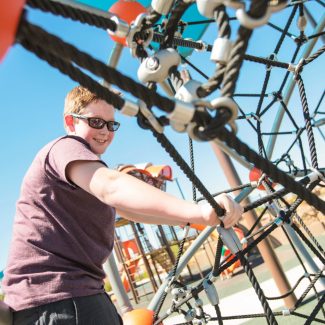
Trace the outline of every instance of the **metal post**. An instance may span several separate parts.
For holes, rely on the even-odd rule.
[[[269,269],[281,295],[286,293],[291,290],[290,284],[286,277],[281,265],[274,251],[268,238],[260,242],[257,246],[259,250],[268,269]],[[228,155],[225,154],[215,143],[211,142],[212,147],[216,155],[228,181],[231,187],[236,187],[242,184],[238,174],[234,167],[234,166]],[[254,224],[257,219],[255,212],[251,210],[245,213],[245,219],[250,227]],[[283,299],[286,307],[289,308],[294,307],[296,300],[294,293],[289,296]],[[249,204],[249,198],[243,201],[245,205]],[[262,225],[257,225],[258,228]]]
[[[304,246],[295,232],[291,228],[291,226],[287,226],[285,227],[293,242],[302,255],[305,261],[311,270],[315,273],[318,268],[316,264]],[[280,126],[285,112],[284,107],[280,106],[274,123],[271,132],[274,133],[278,132]],[[287,105],[289,101],[293,91],[295,85],[295,81],[291,80],[288,85],[283,98],[284,98],[283,102]],[[269,141],[266,150],[268,158],[271,160],[277,136],[272,136]],[[309,56],[319,37],[314,37],[310,42],[303,53],[301,57],[305,58]],[[325,25],[325,15],[324,13],[319,23],[316,27],[313,34],[319,33],[324,29]],[[325,280],[322,279],[322,283],[324,284]]]
[[[108,277],[114,293],[117,299],[117,303],[122,314],[126,312],[131,311],[133,308],[124,287],[119,274],[112,252],[109,258],[107,263],[105,264],[106,268],[106,273]],[[108,63],[109,66],[116,67],[118,63],[120,57],[122,53],[123,47],[120,43],[115,43],[114,47],[112,50]],[[107,87],[110,85],[104,81],[103,85]]]
[[[121,313],[122,314],[123,314],[129,311],[133,310],[133,308],[131,304],[128,296],[123,286],[114,257],[112,252],[109,257],[107,261],[104,265],[104,268],[109,278],[110,283],[112,287],[112,289],[116,297],[117,303],[120,309]],[[122,286],[122,291],[121,289]]]
[[[285,111],[282,105],[280,105],[271,132],[273,133],[277,133],[280,127]],[[294,87],[296,82],[292,79],[289,83],[284,93],[283,100],[284,104],[287,105],[293,92]],[[277,137],[278,136],[274,135],[270,137],[266,150],[268,159],[271,160],[271,159]],[[319,37],[314,37],[306,47],[301,57],[302,58],[307,58],[310,54],[316,43]],[[315,29],[313,34],[321,33],[324,28],[325,24],[325,15],[324,13],[318,25]]]

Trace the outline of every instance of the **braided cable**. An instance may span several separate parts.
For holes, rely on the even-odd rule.
[[[162,96],[154,91],[150,91],[143,85],[124,75],[115,69],[108,66],[84,52],[79,50],[75,47],[65,42],[61,39],[48,33],[40,27],[31,24],[26,21],[22,21],[19,31],[18,40],[20,43],[22,38],[32,38],[34,43],[41,47],[46,47],[47,50],[58,56],[63,58],[68,61],[74,62],[78,65],[101,77],[111,84],[115,84],[120,88],[130,93],[134,96],[144,101],[149,107],[156,106],[168,113],[172,112],[175,106],[175,102],[167,97]]]
[[[221,140],[225,142],[228,146],[236,151],[240,155],[246,158],[247,161],[254,164],[258,168],[271,177],[274,181],[279,183],[283,185],[287,190],[296,194],[307,202],[312,205],[321,212],[325,213],[325,202],[302,186],[300,183],[296,182],[293,178],[289,176],[284,172],[279,169],[266,159],[260,156],[254,151],[241,141],[232,133],[224,128],[215,132],[215,135]]]
[[[325,256],[325,252],[324,250],[317,240],[313,235],[307,226],[304,222],[302,218],[296,213],[295,213],[294,217],[297,219],[299,223],[315,245],[321,253]]]
[[[206,83],[200,86],[197,90],[197,94],[199,98],[205,97],[212,93],[215,90],[220,87],[223,80],[224,74],[226,70],[226,64],[217,63],[215,72],[209,79]],[[217,24],[219,29],[218,34],[218,38],[222,38],[229,39],[231,32],[231,30],[229,22],[229,18],[226,12],[224,5],[221,5],[216,8],[214,12],[215,20]]]
[[[195,166],[194,155],[193,142],[191,138],[189,137],[188,136],[189,145],[190,157],[190,161],[191,169],[193,173],[194,175],[195,173]],[[193,182],[192,185],[192,198],[195,203],[197,201],[197,197],[196,188]]]
[[[31,39],[21,40],[21,44],[23,47],[37,55],[41,59],[47,61],[50,65],[58,69],[59,71],[68,76],[73,80],[77,82],[81,85],[97,95],[118,109],[121,109],[124,105],[125,101],[121,97],[116,94],[112,92],[107,88],[101,85],[95,81],[93,79],[71,64],[61,59],[49,52],[45,51],[41,46],[35,45]]]
[[[229,61],[228,61],[224,77],[223,84],[221,92],[221,96],[230,97],[232,96],[235,90],[237,80],[239,76],[240,69],[243,61],[243,58],[248,46],[248,42],[253,31],[242,26],[241,25],[238,31],[238,36],[231,51]],[[253,18],[258,18],[263,16],[266,12],[268,4],[268,1],[264,0],[252,0],[251,6],[247,14]]]
[[[298,307],[302,302],[307,295],[308,293],[315,284],[317,281],[322,275],[323,270],[319,270],[321,271],[317,272],[314,278],[310,283],[306,289],[303,293],[299,298],[295,304],[295,308],[299,308]]]
[[[180,19],[189,6],[190,6],[191,2],[190,2],[179,0],[175,5],[173,9],[171,10],[170,17],[165,27],[164,40],[161,44],[161,49],[167,48],[171,46],[172,44],[173,38],[178,26],[178,23]]]
[[[321,299],[319,300],[318,304],[317,304],[312,312],[308,318],[305,323],[305,325],[309,325],[310,324],[314,321],[317,314],[324,304],[325,302],[325,294],[323,294]]]
[[[42,10],[44,12],[49,12],[55,15],[59,15],[65,18],[69,18],[74,21],[78,21],[82,23],[85,23],[89,25],[104,29],[108,29],[115,32],[117,28],[117,24],[112,20],[106,17],[98,15],[94,13],[90,13],[81,9],[75,8],[69,5],[53,1],[35,0],[28,0],[27,3],[28,6]]]
[[[296,224],[292,224],[292,227],[304,242],[314,254],[318,257],[321,262],[325,265],[325,256],[322,256],[320,252],[316,249],[315,248],[305,235],[303,233],[300,229]],[[324,253],[323,249],[321,252],[324,254]]]
[[[324,53],[325,49],[325,45],[323,45],[320,49],[310,56],[304,60],[304,65],[306,65],[310,63],[317,58],[322,54]]]
[[[263,291],[260,286],[255,276],[253,271],[245,257],[241,254],[240,254],[239,258],[241,263],[259,299],[260,300],[266,316],[268,323],[269,324],[273,325],[278,324],[270,307],[267,301]]]
[[[310,115],[309,110],[304,84],[300,74],[296,75],[295,79],[297,83],[301,100],[306,127],[306,129],[308,140],[310,151],[312,167],[316,169],[319,169],[318,164],[316,148],[314,136],[312,128]]]
[[[188,178],[195,186],[210,204],[215,210],[218,216],[224,215],[224,209],[219,206],[213,197],[205,187],[197,176],[193,172],[173,145],[169,141],[164,134],[159,133],[154,130],[151,130],[154,136],[161,145],[171,157],[174,161],[181,169]]]

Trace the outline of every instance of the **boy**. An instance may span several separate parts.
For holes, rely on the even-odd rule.
[[[38,153],[23,180],[20,197],[18,201],[11,250],[3,284],[6,295],[6,303],[12,308],[14,324],[82,324],[120,324],[121,320],[114,306],[104,292],[103,285],[104,274],[102,265],[113,249],[115,210],[121,216],[137,222],[176,225],[184,225],[189,222],[215,226],[217,219],[214,210],[208,205],[199,205],[181,200],[144,183],[134,177],[108,168],[100,158],[112,141],[120,124],[114,120],[114,107],[79,85],[67,95],[65,102],[64,119],[67,135],[49,143]],[[227,195],[217,197],[217,201],[227,212],[223,220],[226,228],[234,225],[241,216],[242,208]]]

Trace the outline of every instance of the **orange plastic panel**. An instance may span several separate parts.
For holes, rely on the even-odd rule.
[[[135,309],[134,311],[128,312],[123,315],[123,324],[126,325],[152,325],[153,323],[153,319],[154,313],[152,310],[142,309]]]
[[[139,15],[146,12],[147,11],[145,7],[136,1],[122,0],[120,0],[113,4],[108,11],[114,14],[119,18],[126,22],[130,25],[137,17]],[[125,46],[127,46],[126,39],[112,35],[110,32],[109,34],[114,41],[119,43]]]
[[[251,169],[249,174],[249,178],[251,182],[255,181],[256,182],[259,180],[262,175],[262,171],[259,169],[255,167]],[[260,190],[265,190],[265,187],[263,185],[259,185],[258,188]]]
[[[166,165],[153,165],[146,168],[146,170],[154,177],[160,177],[167,180],[172,180],[172,170],[170,166]]]
[[[1,0],[0,3],[0,62],[1,62],[10,46],[14,43],[16,35],[17,28],[19,23],[22,11],[26,0]]]

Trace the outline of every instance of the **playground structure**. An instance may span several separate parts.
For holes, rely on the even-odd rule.
[[[239,242],[234,232],[217,227],[219,234],[214,265],[211,272],[193,288],[181,283],[177,278],[195,252],[215,229],[206,227],[182,256],[183,248],[188,232],[186,228],[174,266],[162,283],[143,315],[148,315],[148,324],[158,324],[174,312],[184,313],[185,323],[194,322],[202,324],[214,319],[221,325],[225,319],[220,308],[217,293],[213,283],[218,276],[238,260],[244,269],[263,307],[264,315],[245,315],[249,317],[264,317],[269,324],[277,324],[276,316],[287,314],[298,315],[296,311],[310,290],[315,290],[315,306],[310,315],[299,315],[309,324],[313,321],[323,321],[325,295],[316,291],[315,282],[324,284],[323,268],[317,267],[302,242],[308,246],[309,251],[324,265],[324,250],[296,212],[297,208],[304,200],[321,212],[325,212],[324,201],[313,193],[313,189],[324,185],[324,170],[316,150],[324,145],[323,124],[321,106],[324,96],[323,90],[312,114],[309,107],[302,76],[304,71],[321,60],[325,47],[318,46],[317,39],[323,41],[325,19],[322,15],[316,22],[310,12],[325,8],[322,1],[251,1],[247,9],[242,1],[153,1],[145,16],[137,16],[132,27],[112,15],[100,13],[72,2],[65,4],[56,1],[42,2],[31,0],[26,5],[70,17],[69,11],[74,13],[75,19],[109,30],[119,36],[126,38],[132,54],[141,60],[138,77],[147,87],[127,78],[115,69],[122,46],[117,45],[108,66],[94,59],[59,39],[32,25],[20,14],[25,2],[17,3],[12,10],[12,20],[0,32],[10,36],[0,50],[2,57],[15,38],[20,44],[86,87],[97,93],[118,108],[124,115],[137,116],[140,126],[151,131],[156,139],[182,169],[194,186],[193,199],[197,201],[196,190],[212,205],[221,217],[223,212],[195,174],[193,152],[191,152],[191,167],[187,164],[164,134],[164,127],[170,126],[174,131],[185,132],[195,140],[210,141],[218,156],[233,173],[228,177],[232,192],[240,191],[236,197],[237,201],[242,201],[258,187],[263,186],[265,195],[254,203],[244,203],[246,213],[259,206],[264,205],[262,213],[252,223],[246,238],[255,238],[245,249]],[[247,252],[267,238],[276,229],[282,229],[290,239],[297,256],[303,256],[303,268],[310,283],[303,295],[291,301],[291,305],[279,313],[272,310],[252,270],[247,262]],[[187,58],[193,48],[210,52],[217,69],[212,76],[207,77],[208,81],[199,83],[191,79],[187,72],[177,70],[181,60],[197,70]],[[200,39],[203,29],[196,40],[186,39],[187,27],[181,18],[187,10],[198,10],[208,23],[216,23],[218,30],[218,36],[213,46],[205,43]],[[264,25],[271,26],[281,34],[274,50],[268,57],[247,55],[248,43],[255,29]],[[240,72],[245,68],[244,61],[254,62],[267,68],[263,71],[259,90],[254,93],[248,91],[240,92],[235,87]],[[76,67],[86,69],[140,99],[139,103],[122,99],[108,89],[95,82]],[[231,163],[225,157],[225,153],[250,170],[254,166],[262,171],[259,178],[247,184],[242,184]],[[240,132],[236,136],[237,126],[245,122],[257,139],[249,145],[257,148],[256,152],[246,145],[247,138],[239,139]],[[300,111],[304,119],[296,122],[296,113],[289,109],[289,102],[296,83],[301,104]],[[205,314],[199,297],[204,292],[215,309],[215,317]],[[291,136],[287,151],[278,153],[275,149],[277,137]],[[268,20],[283,10],[287,13],[287,20],[281,28]],[[285,38],[293,39],[292,57],[279,51]],[[167,294],[174,296],[169,312],[159,314]],[[235,258],[221,262],[221,254],[223,243],[229,248]],[[269,224],[261,226],[258,222],[267,210],[274,216]],[[247,109],[241,97],[257,97],[253,112],[250,103]],[[128,308],[129,304],[121,289],[117,298],[120,306]],[[269,80],[274,73],[282,82],[278,88],[279,81],[268,89]],[[155,93],[158,84],[169,96],[176,95],[177,100]],[[289,297],[292,289],[285,284],[280,291],[282,296]],[[297,199],[289,205],[285,196],[289,192],[297,194]],[[266,118],[275,122],[269,131],[261,121]],[[319,147],[315,141],[314,129],[319,131],[322,141]],[[231,21],[235,21],[233,26],[237,39],[231,43]],[[295,34],[289,29],[294,18],[298,19]],[[295,145],[301,157],[300,161],[292,159]],[[186,47],[188,52],[179,56],[177,46]],[[209,97],[218,88],[221,94],[210,101]],[[157,116],[151,107],[159,108],[165,115]],[[279,106],[276,114],[269,116],[277,102]],[[276,70],[285,69],[285,74],[279,77]],[[281,265],[275,260],[274,268],[281,271]],[[236,19],[230,19],[227,12],[235,13]],[[281,187],[273,188],[270,179]],[[287,128],[280,129],[283,118]],[[2,12],[7,12],[6,4],[2,4]],[[159,23],[161,17],[166,17],[166,23]],[[312,28],[306,29],[307,19]],[[309,151],[310,162],[305,158]],[[266,263],[273,263],[270,258]]]
[[[171,270],[175,262],[176,254],[181,242],[180,236],[181,228],[177,227],[160,225],[156,226],[148,226],[145,230],[144,225],[120,218],[116,222],[115,250],[119,264],[121,265],[120,272],[122,282],[125,290],[132,293],[133,300],[138,303],[149,294],[157,291],[163,280]],[[172,170],[170,166],[155,166],[149,163],[135,165],[123,165],[119,166],[119,170],[134,176],[151,185],[164,190],[166,189],[166,183],[172,181]],[[198,277],[203,279],[206,272],[211,270],[213,258],[215,251],[213,244],[219,235],[213,234],[209,240],[203,245],[200,253],[200,260],[204,259],[208,262],[203,265],[200,264],[196,255],[193,256],[192,261],[188,266],[183,278],[185,277],[192,281]],[[200,225],[191,225],[192,229],[191,235],[187,237],[185,247],[188,247],[192,241],[196,238],[198,231],[202,231],[205,227]],[[154,248],[147,235],[148,227],[156,236],[156,246],[159,241],[158,247]],[[142,274],[144,273],[151,285],[151,291],[146,290],[144,286],[139,285],[144,281]],[[232,272],[239,266],[234,264],[229,271]]]

